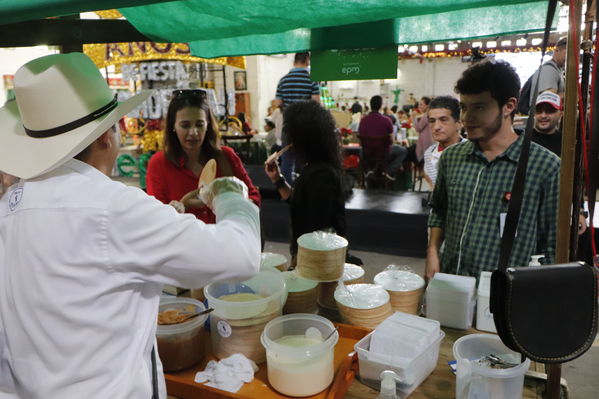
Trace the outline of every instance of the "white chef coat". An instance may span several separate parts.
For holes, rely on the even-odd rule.
[[[150,399],[152,394],[151,365],[151,349],[154,344],[159,297],[163,283],[198,289],[216,280],[244,280],[258,272],[260,259],[259,222],[257,207],[237,194],[225,193],[215,198],[217,225],[207,225],[188,214],[180,214],[142,191],[113,181],[91,166],[74,159],[42,177],[20,182],[0,199],[0,373],[0,391],[10,391],[11,375],[19,398],[101,399]],[[167,397],[158,355],[160,398]]]

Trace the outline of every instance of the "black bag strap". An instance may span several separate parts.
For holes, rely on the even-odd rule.
[[[534,124],[535,108],[541,72],[538,72],[534,87],[538,88],[531,95],[532,99],[531,108],[527,122],[523,140],[521,152],[514,179],[513,184],[511,197],[508,208],[505,225],[501,241],[498,269],[505,270],[508,265],[518,224],[525,187],[525,179],[529,156],[532,133]],[[539,69],[543,64],[543,60],[546,50],[549,38],[550,30],[555,13],[557,4],[557,0],[549,0],[548,8],[545,27],[542,46],[542,55]]]
[[[153,346],[152,349],[151,353],[152,373],[152,399],[159,399],[158,386],[157,368],[156,359],[156,353],[155,346]]]

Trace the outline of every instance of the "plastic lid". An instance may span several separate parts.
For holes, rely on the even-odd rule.
[[[363,268],[359,266],[353,264],[345,263],[344,267],[344,271],[342,279],[344,281],[349,281],[358,279],[364,276],[365,272]]]
[[[374,278],[374,283],[380,285],[387,290],[394,291],[413,291],[424,287],[425,283],[423,278],[415,273],[407,271],[393,270],[388,270],[377,274]]]
[[[311,280],[298,276],[295,270],[282,273],[285,280],[288,292],[301,292],[313,289],[318,285],[318,282]]]
[[[329,233],[321,231],[317,231],[304,234],[297,239],[298,245],[307,249],[324,251],[331,250],[340,249],[348,246],[348,241],[344,238],[333,233]]]
[[[431,281],[429,282],[427,290],[432,290],[439,289],[447,291],[461,292],[464,293],[473,293],[475,289],[476,285],[476,278],[468,276],[454,275],[442,273],[436,273]]]
[[[261,254],[261,264],[260,269],[269,268],[274,268],[283,264],[287,264],[287,259],[284,255],[270,252],[266,252]]]
[[[338,286],[334,294],[335,300],[348,307],[359,309],[372,309],[383,305],[389,302],[390,298],[386,290],[380,286],[375,284],[352,284],[354,285]]]

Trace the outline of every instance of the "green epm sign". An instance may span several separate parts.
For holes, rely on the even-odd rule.
[[[311,55],[311,80],[316,81],[353,80],[378,79],[392,79],[397,78],[398,58],[396,45],[383,48],[339,50],[335,50],[313,51]]]

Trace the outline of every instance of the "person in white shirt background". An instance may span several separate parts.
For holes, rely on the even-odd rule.
[[[111,180],[109,176],[119,151],[119,143],[114,126],[122,116],[130,112],[148,97],[149,92],[143,92],[119,104],[93,62],[81,52],[46,56],[25,64],[15,73],[14,84],[17,101],[0,108],[0,170],[20,178],[0,200],[0,398],[58,398],[165,399],[166,392],[160,360],[153,350],[159,301],[163,283],[197,289],[217,280],[237,281],[249,278],[259,272],[260,248],[258,208],[247,199],[247,189],[241,181],[231,177],[218,179],[200,190],[200,197],[216,214],[216,225],[207,225],[188,214],[181,214],[140,190]]]
[[[463,126],[460,120],[460,111],[459,102],[456,98],[449,96],[440,96],[434,98],[429,105],[427,113],[428,121],[434,143],[424,151],[424,174],[425,180],[429,183],[432,192],[436,180],[438,169],[438,162],[444,149],[463,140],[460,134]]]

